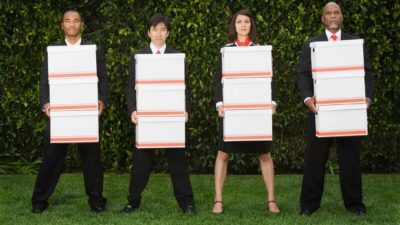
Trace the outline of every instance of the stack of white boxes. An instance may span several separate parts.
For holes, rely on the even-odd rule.
[[[97,86],[98,80],[97,76],[96,49],[95,45],[70,46],[50,46],[47,48],[48,56],[48,72],[50,103],[50,143],[68,143],[91,142],[98,142],[99,138],[98,131],[98,91]]]
[[[139,54],[135,55],[136,63],[136,100],[138,120],[136,127],[136,148],[185,148],[185,96],[185,54],[181,53],[175,54]]]
[[[224,141],[261,141],[272,140],[272,110],[271,106],[272,102],[271,96],[272,68],[272,58],[271,54],[272,46],[251,46],[247,47],[225,47],[221,49],[222,57],[222,74],[223,94],[224,118]]]
[[[316,116],[316,136],[321,137],[352,136],[368,135],[367,114],[367,106],[365,102],[365,83],[364,79],[365,73],[364,67],[363,44],[362,38],[356,40],[347,40],[332,42],[316,42],[310,43],[312,64],[312,71],[314,83],[314,94],[316,98],[316,104],[318,112]]]

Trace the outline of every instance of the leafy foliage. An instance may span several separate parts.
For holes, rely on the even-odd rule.
[[[173,1],[169,0],[145,1],[75,1],[7,1],[0,2],[0,34],[1,38],[0,85],[0,154],[6,154],[20,161],[27,160],[32,162],[40,157],[45,124],[39,105],[39,74],[46,47],[62,39],[63,35],[60,28],[61,14],[67,8],[77,9],[85,20],[84,37],[105,49],[111,92],[111,105],[103,115],[101,123],[101,140],[105,168],[116,171],[129,171],[135,129],[130,123],[126,113],[125,84],[130,56],[133,52],[146,46],[149,42],[146,29],[147,18],[156,13],[163,12],[170,16],[173,27],[167,42],[176,49],[185,53],[192,95],[193,108],[188,125],[187,139],[188,143],[187,154],[192,171],[200,173],[213,171],[217,140],[218,119],[213,100],[213,79],[219,48],[227,42],[227,31],[231,16],[239,9],[248,9],[253,12],[258,27],[259,43],[273,45],[274,80],[278,99],[278,113],[274,119],[274,135],[273,156],[277,170],[288,172],[302,170],[305,153],[306,110],[295,87],[295,78],[302,42],[324,30],[319,17],[324,3],[320,1],[271,0],[261,1],[240,1],[226,0],[222,1],[202,0]],[[369,111],[369,135],[364,142],[362,161],[365,170],[386,172],[399,171],[400,149],[399,145],[400,127],[400,46],[400,2],[387,0],[362,0],[358,1],[337,1],[342,7],[345,20],[344,31],[364,38],[371,57],[375,80],[376,96]],[[230,164],[230,173],[255,173],[258,169],[258,160],[253,155],[233,155]],[[79,166],[78,155],[74,147],[67,155],[67,168]],[[160,171],[167,169],[160,151],[155,162],[155,168]]]

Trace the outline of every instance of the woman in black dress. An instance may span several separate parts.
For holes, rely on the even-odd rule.
[[[262,176],[268,193],[267,204],[270,213],[278,213],[279,209],[275,201],[274,186],[274,168],[273,161],[269,152],[271,148],[270,142],[266,141],[254,141],[232,142],[224,142],[223,137],[223,130],[222,119],[224,115],[221,78],[222,78],[222,63],[220,56],[214,83],[215,85],[215,97],[218,114],[220,118],[219,144],[214,173],[215,175],[215,197],[212,213],[219,214],[223,213],[223,205],[222,192],[225,179],[227,172],[228,160],[231,153],[256,153],[259,159]],[[226,47],[254,46],[258,44],[255,43],[257,36],[254,20],[250,12],[246,10],[240,10],[235,14],[231,20],[229,30],[229,39],[231,43],[224,46]],[[274,114],[277,107],[275,101],[272,101],[272,108]],[[274,100],[274,93],[272,89],[272,100]]]

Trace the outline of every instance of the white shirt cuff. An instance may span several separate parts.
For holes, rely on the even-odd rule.
[[[223,102],[219,101],[221,102],[217,102],[216,105],[217,110],[219,106],[223,105]]]
[[[306,103],[309,99],[313,99],[310,97],[306,97],[304,100],[304,104],[306,104]]]

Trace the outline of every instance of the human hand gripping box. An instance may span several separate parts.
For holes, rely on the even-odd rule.
[[[98,129],[98,101],[96,51],[96,45],[82,45],[78,46],[50,46],[47,48],[48,56],[48,73],[50,100],[50,143],[69,143],[92,142],[98,142],[99,138]]]

